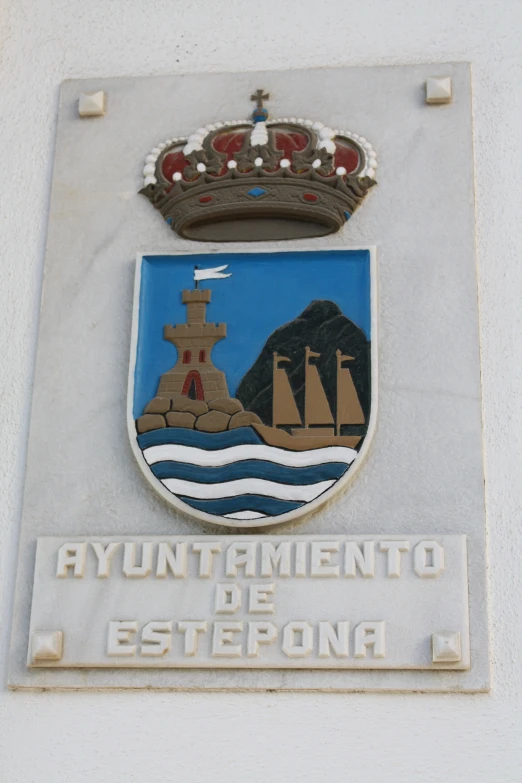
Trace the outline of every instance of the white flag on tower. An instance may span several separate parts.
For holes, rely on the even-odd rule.
[[[228,264],[221,266],[212,268],[202,269],[195,267],[194,272],[194,278],[195,282],[210,279],[219,279],[226,278],[230,277],[232,273],[223,274],[223,270],[225,270],[228,266]]]

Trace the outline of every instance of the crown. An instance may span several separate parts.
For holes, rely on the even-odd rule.
[[[140,191],[160,212],[176,233],[187,239],[203,241],[241,241],[278,240],[321,236],[338,231],[351,216],[375,184],[376,155],[371,145],[365,138],[344,130],[333,130],[322,123],[300,118],[271,119],[262,102],[270,97],[260,89],[250,98],[257,103],[250,121],[218,122],[202,127],[187,138],[172,138],[157,145],[146,158],[144,170],[144,186]]]

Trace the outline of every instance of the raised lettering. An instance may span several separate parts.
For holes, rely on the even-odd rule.
[[[274,623],[267,621],[261,621],[257,622],[248,622],[247,645],[247,657],[257,657],[259,654],[259,648],[260,644],[269,644],[277,640],[278,630]]]
[[[282,542],[277,546],[269,542],[261,542],[261,577],[272,577],[275,568],[276,574],[280,577],[289,577],[291,574],[291,542]]]
[[[378,621],[376,622],[362,622],[357,625],[355,629],[354,652],[356,658],[365,658],[369,647],[373,647],[373,658],[385,658],[385,625],[384,621]]]
[[[249,587],[249,613],[275,613],[275,607],[273,601],[269,599],[269,595],[273,595],[275,592],[275,583],[271,583],[267,584],[254,584]]]
[[[283,651],[288,657],[295,658],[303,658],[309,655],[313,648],[313,628],[309,623],[302,621],[292,621],[285,626],[283,630],[283,643],[282,647]],[[296,635],[300,637],[300,641],[296,641]]]
[[[435,541],[422,541],[416,545],[413,552],[414,566],[414,570],[417,575],[422,578],[435,578],[439,576],[444,569],[444,550],[442,546]]]
[[[295,545],[295,576],[299,578],[305,578],[307,574],[306,575],[307,561],[307,547],[308,545],[306,541],[298,541]]]
[[[153,545],[152,542],[143,542],[142,547],[141,565],[136,563],[137,548],[137,544],[133,542],[128,542],[124,544],[123,573],[129,578],[145,578],[152,572]]]
[[[238,573],[238,568],[244,567],[244,573],[246,577],[251,577],[255,576],[256,562],[256,542],[251,542],[247,543],[236,543],[229,546],[226,555],[226,575],[229,577],[235,577]]]
[[[192,551],[200,555],[199,560],[199,578],[209,578],[212,576],[213,566],[213,555],[221,552],[222,548],[221,542],[200,542],[202,541],[192,543]]]
[[[108,629],[107,652],[108,656],[124,656],[131,657],[136,654],[136,644],[130,644],[132,634],[136,633],[138,629],[138,621],[110,621]]]
[[[156,576],[159,578],[165,578],[169,569],[175,578],[182,578],[186,577],[187,571],[187,546],[186,542],[177,542],[174,551],[171,545],[167,543],[159,543],[158,550]]]
[[[141,656],[159,657],[163,656],[171,649],[172,639],[172,621],[150,621],[143,629],[141,637],[142,644],[141,651]]]
[[[357,569],[364,578],[375,577],[375,542],[371,541],[365,541],[362,545],[362,552],[360,546],[355,542],[350,541],[345,543],[344,573],[345,577],[355,578]]]
[[[120,546],[122,542],[115,542],[109,543],[106,548],[100,542],[91,542],[92,549],[94,551],[98,561],[97,578],[108,578],[110,575],[110,568],[113,557],[117,550]]]
[[[318,657],[323,658],[329,658],[332,650],[336,657],[345,658],[349,656],[349,622],[345,621],[341,621],[337,623],[337,630],[335,630],[331,622],[319,622],[319,648]]]
[[[68,569],[73,568],[73,578],[81,578],[85,575],[85,570],[87,546],[86,542],[76,543],[66,543],[61,546],[58,551],[56,576],[59,578],[66,578],[68,573]]]
[[[383,552],[388,553],[387,560],[387,576],[390,578],[400,578],[401,574],[401,553],[408,552],[410,551],[410,545],[408,541],[384,541],[380,543],[380,550]]]
[[[212,643],[212,656],[217,657],[241,657],[241,644],[235,644],[234,635],[243,630],[243,621],[233,622],[215,622]]]
[[[215,611],[218,613],[234,613],[240,608],[241,604],[242,593],[241,589],[238,585],[234,584],[219,583],[216,585],[215,604]]]
[[[331,559],[332,553],[338,552],[340,547],[339,542],[312,542],[311,547],[311,577],[334,577],[339,576],[339,565],[331,565]]]
[[[207,631],[207,621],[181,621],[177,623],[179,632],[184,634],[184,656],[189,657],[196,656],[198,651],[199,634]]]

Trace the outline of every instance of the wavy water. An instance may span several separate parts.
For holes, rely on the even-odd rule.
[[[162,429],[138,436],[137,440],[146,461],[157,480],[176,497],[196,509],[229,519],[248,520],[283,514],[307,504],[329,490],[345,474],[357,455],[356,451],[347,447],[335,446],[298,452],[266,445],[252,427],[246,427],[221,433],[211,434],[177,428]]]

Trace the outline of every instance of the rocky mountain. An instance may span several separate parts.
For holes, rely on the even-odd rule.
[[[371,395],[370,344],[363,331],[344,315],[338,305],[329,300],[316,300],[311,302],[297,318],[274,331],[268,338],[258,358],[239,384],[236,395],[246,410],[251,411],[259,416],[263,423],[272,424],[272,393],[273,351],[292,360],[281,365],[286,369],[298,408],[303,419],[304,411],[305,346],[309,346],[312,350],[321,354],[319,358],[310,360],[317,366],[332,412],[336,413],[336,350],[340,349],[343,354],[354,357],[354,361],[343,365],[349,367],[367,423],[369,416]],[[348,433],[350,427],[343,427],[343,434]]]

